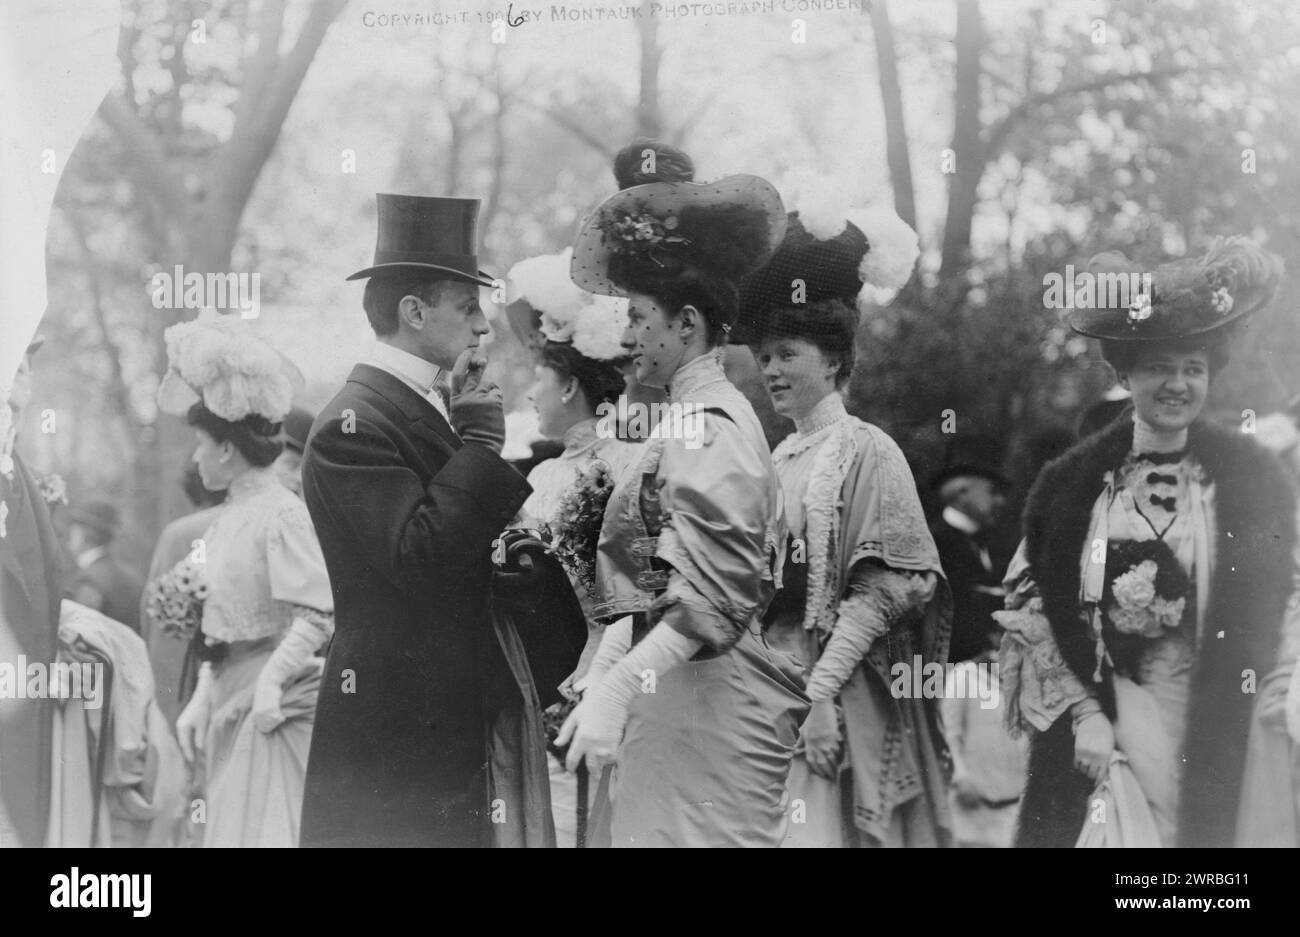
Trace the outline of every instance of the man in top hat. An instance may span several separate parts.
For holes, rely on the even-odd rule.
[[[523,771],[489,743],[494,718],[516,694],[511,667],[489,614],[493,543],[531,491],[524,479],[500,456],[505,428],[500,388],[484,380],[480,340],[490,329],[479,303],[479,290],[494,283],[477,268],[475,228],[478,200],[379,194],[375,264],[348,277],[368,280],[362,303],[376,338],[341,390],[315,419],[302,465],[303,493],[319,537],[334,591],[336,626],[322,681],[307,773],[300,843],[312,846],[468,846],[501,844],[533,823],[550,822],[543,752],[540,768],[541,801],[526,805],[498,793]],[[450,374],[452,396],[445,402],[440,390]],[[531,816],[540,802],[547,817]]]
[[[55,661],[63,577],[61,550],[50,514],[35,479],[14,447],[15,433],[31,394],[32,357],[43,341],[39,337],[28,346],[10,388],[0,387],[0,662],[17,669],[20,657],[47,665]],[[51,789],[52,726],[55,703],[52,699],[5,699],[0,706],[0,847],[15,846],[39,847],[45,844]]]
[[[999,473],[976,464],[956,464],[943,469],[932,478],[931,485],[943,505],[942,515],[930,528],[952,591],[953,613],[949,658],[953,662],[973,659],[996,644],[1000,630],[991,613],[1003,608],[1002,578],[1007,562],[998,554],[990,537],[1005,505],[1005,481]]]
[[[118,511],[111,505],[103,502],[92,502],[70,509],[68,541],[77,571],[67,591],[68,597],[81,604],[97,610],[139,633],[139,612],[143,586],[140,580],[112,554],[112,544],[119,527]]]

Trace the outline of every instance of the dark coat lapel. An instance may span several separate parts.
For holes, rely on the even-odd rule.
[[[436,407],[398,377],[380,368],[366,364],[357,364],[349,376],[348,381],[362,385],[386,400],[393,409],[402,413],[410,422],[427,431],[416,435],[438,442],[440,448],[447,448],[446,456],[460,448],[462,442]]]

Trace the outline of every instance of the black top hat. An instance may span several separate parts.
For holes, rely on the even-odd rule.
[[[75,506],[68,512],[68,521],[93,529],[105,535],[112,536],[116,532],[118,524],[118,512],[112,505],[102,502],[90,502],[82,506]]]
[[[430,271],[450,279],[491,287],[495,285],[492,277],[478,269],[476,227],[479,199],[413,196],[377,193],[378,233],[373,265],[351,275],[346,279],[353,280],[395,272]]]

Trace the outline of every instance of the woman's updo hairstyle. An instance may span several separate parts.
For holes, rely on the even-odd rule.
[[[540,350],[540,364],[551,369],[564,381],[574,378],[594,412],[603,403],[615,404],[625,389],[626,381],[618,363],[614,361],[599,361],[581,354],[570,343],[548,341]]]
[[[230,441],[253,467],[265,467],[271,465],[283,451],[283,442],[278,438],[282,424],[273,422],[258,414],[251,414],[237,421],[229,421],[216,415],[200,401],[190,407],[186,417],[189,425],[202,429],[219,442]]]
[[[693,162],[685,152],[669,144],[643,138],[632,142],[620,150],[615,157],[613,167],[616,182],[620,190],[639,185],[657,182],[693,182],[695,169]]]

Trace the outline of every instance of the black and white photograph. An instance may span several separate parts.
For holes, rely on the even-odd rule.
[[[270,848],[994,848],[1154,848],[1300,847],[1300,6],[1269,0],[5,0],[0,21],[0,846],[47,850]],[[1249,909],[1246,866],[1225,851],[1206,863],[1099,860],[1087,886],[1107,908]],[[34,904],[150,913],[148,894],[43,852],[60,869]],[[202,854],[143,852],[145,865],[185,867]]]

